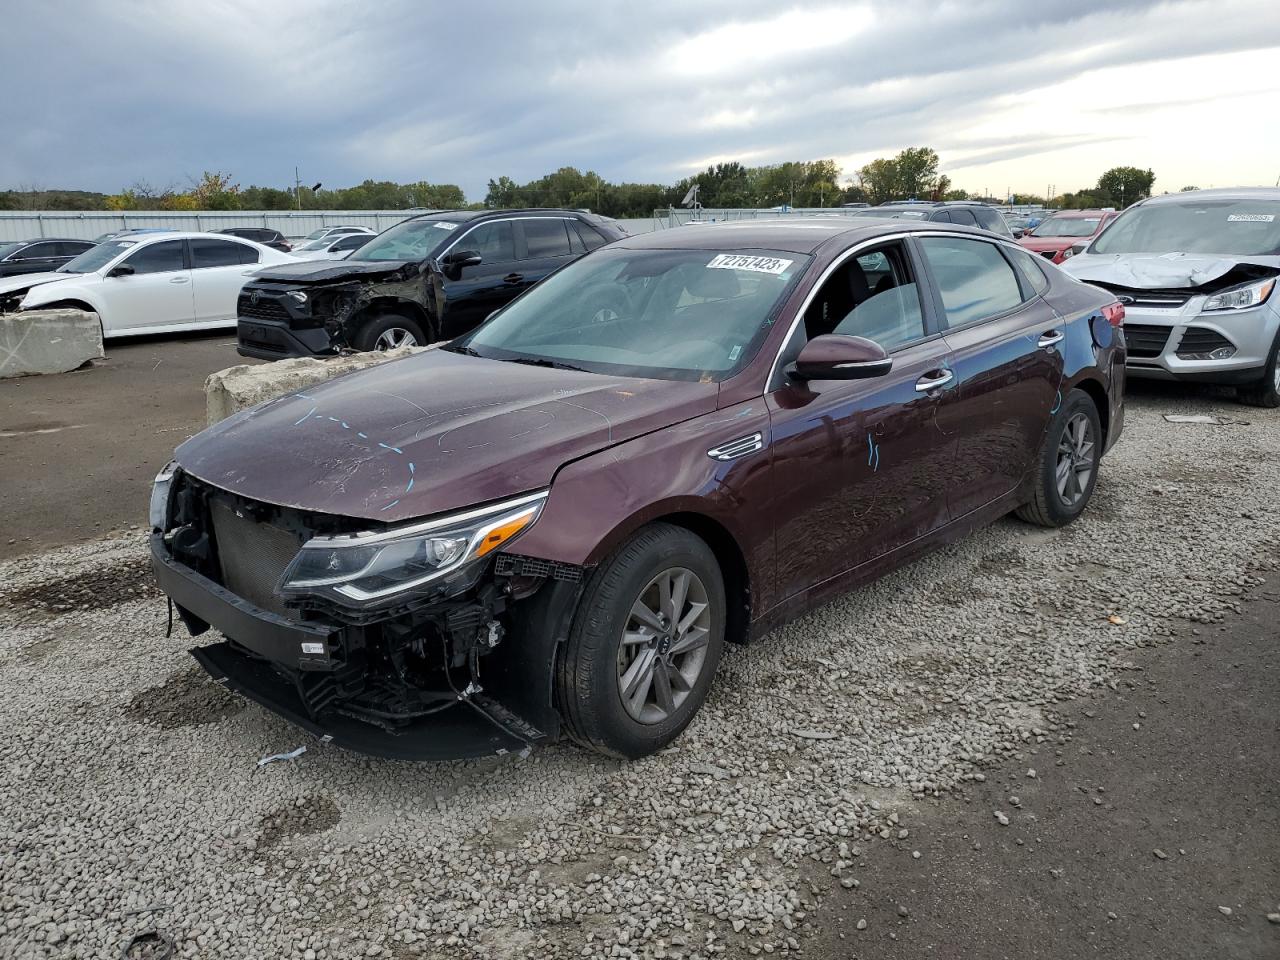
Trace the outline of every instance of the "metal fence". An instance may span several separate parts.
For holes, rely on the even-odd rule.
[[[380,231],[418,213],[410,210],[307,211],[203,211],[199,212],[145,211],[113,212],[88,211],[0,211],[0,242],[31,239],[39,237],[54,237],[92,240],[104,233],[132,228],[151,227],[190,231],[209,231],[235,227],[264,227],[278,230],[287,237],[301,237],[321,227],[341,225],[360,225]]]
[[[823,217],[848,217],[864,212],[866,208],[829,207],[825,208],[770,208],[766,209],[744,208],[702,208],[694,210],[680,208],[654,209],[650,229],[656,230],[685,225],[691,222],[697,223]],[[635,221],[624,221],[629,225]],[[633,232],[639,232],[637,228],[633,228]]]

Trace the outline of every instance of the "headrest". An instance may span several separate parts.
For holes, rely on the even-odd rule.
[[[691,295],[707,300],[730,299],[738,296],[741,291],[738,277],[735,271],[729,269],[709,268],[701,268],[686,278],[685,288]]]

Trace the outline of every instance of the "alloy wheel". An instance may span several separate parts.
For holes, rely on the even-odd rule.
[[[628,716],[640,723],[650,725],[660,723],[674,714],[694,689],[705,664],[711,628],[711,613],[707,590],[701,579],[689,569],[677,567],[665,570],[652,578],[640,593],[627,616],[617,656],[617,675],[619,695]]]
[[[404,328],[392,327],[379,333],[374,345],[374,350],[380,352],[407,346],[417,346],[416,338],[412,332]]]
[[[1280,360],[1277,360],[1273,366],[1272,381],[1273,379],[1273,388],[1276,393],[1280,394]]]
[[[1089,486],[1095,465],[1095,442],[1093,426],[1088,416],[1082,412],[1077,412],[1067,421],[1059,441],[1056,474],[1057,491],[1064,506],[1071,508],[1080,502]]]

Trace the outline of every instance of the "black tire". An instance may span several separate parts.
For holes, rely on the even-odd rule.
[[[1032,498],[1014,512],[1023,521],[1046,527],[1061,527],[1075,520],[1086,507],[1095,487],[1102,453],[1103,441],[1099,414],[1092,398],[1082,390],[1074,389],[1065,398],[1051,420],[1037,458],[1036,473],[1032,480]],[[1069,429],[1079,417],[1085,418],[1093,442],[1089,452],[1091,465],[1086,481],[1073,490],[1069,478],[1066,496],[1059,489],[1059,467]],[[1077,481],[1080,475],[1078,470],[1075,474]],[[1069,464],[1067,473],[1073,471]]]
[[[390,334],[394,331],[403,331],[410,335],[417,346],[425,346],[428,341],[421,324],[415,319],[396,313],[380,313],[362,324],[357,331],[353,341],[355,349],[362,352],[388,349],[385,345],[379,347],[379,340],[386,334]]]
[[[569,736],[581,745],[604,755],[632,759],[649,755],[668,745],[685,729],[706,698],[723,649],[726,605],[722,573],[712,551],[704,541],[684,528],[658,522],[644,528],[600,565],[587,583],[568,638],[558,654],[555,674],[557,702]],[[654,579],[679,570],[692,573],[706,600],[709,617],[704,655],[694,681],[679,694],[684,699],[663,718],[640,722],[623,703],[620,659],[641,645],[632,644],[623,652],[623,632],[630,625],[633,607],[640,601]],[[671,656],[658,649],[656,635],[653,656]]]
[[[1254,384],[1238,387],[1237,396],[1240,401],[1249,405],[1265,408],[1280,408],[1280,333],[1271,349],[1262,377]]]

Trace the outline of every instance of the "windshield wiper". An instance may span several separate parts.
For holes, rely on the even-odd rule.
[[[539,357],[521,357],[517,358],[503,358],[515,363],[581,372],[588,372],[584,368],[566,363]]]
[[[450,345],[440,348],[446,351],[476,357],[482,357],[482,355],[470,347],[463,345]]]

